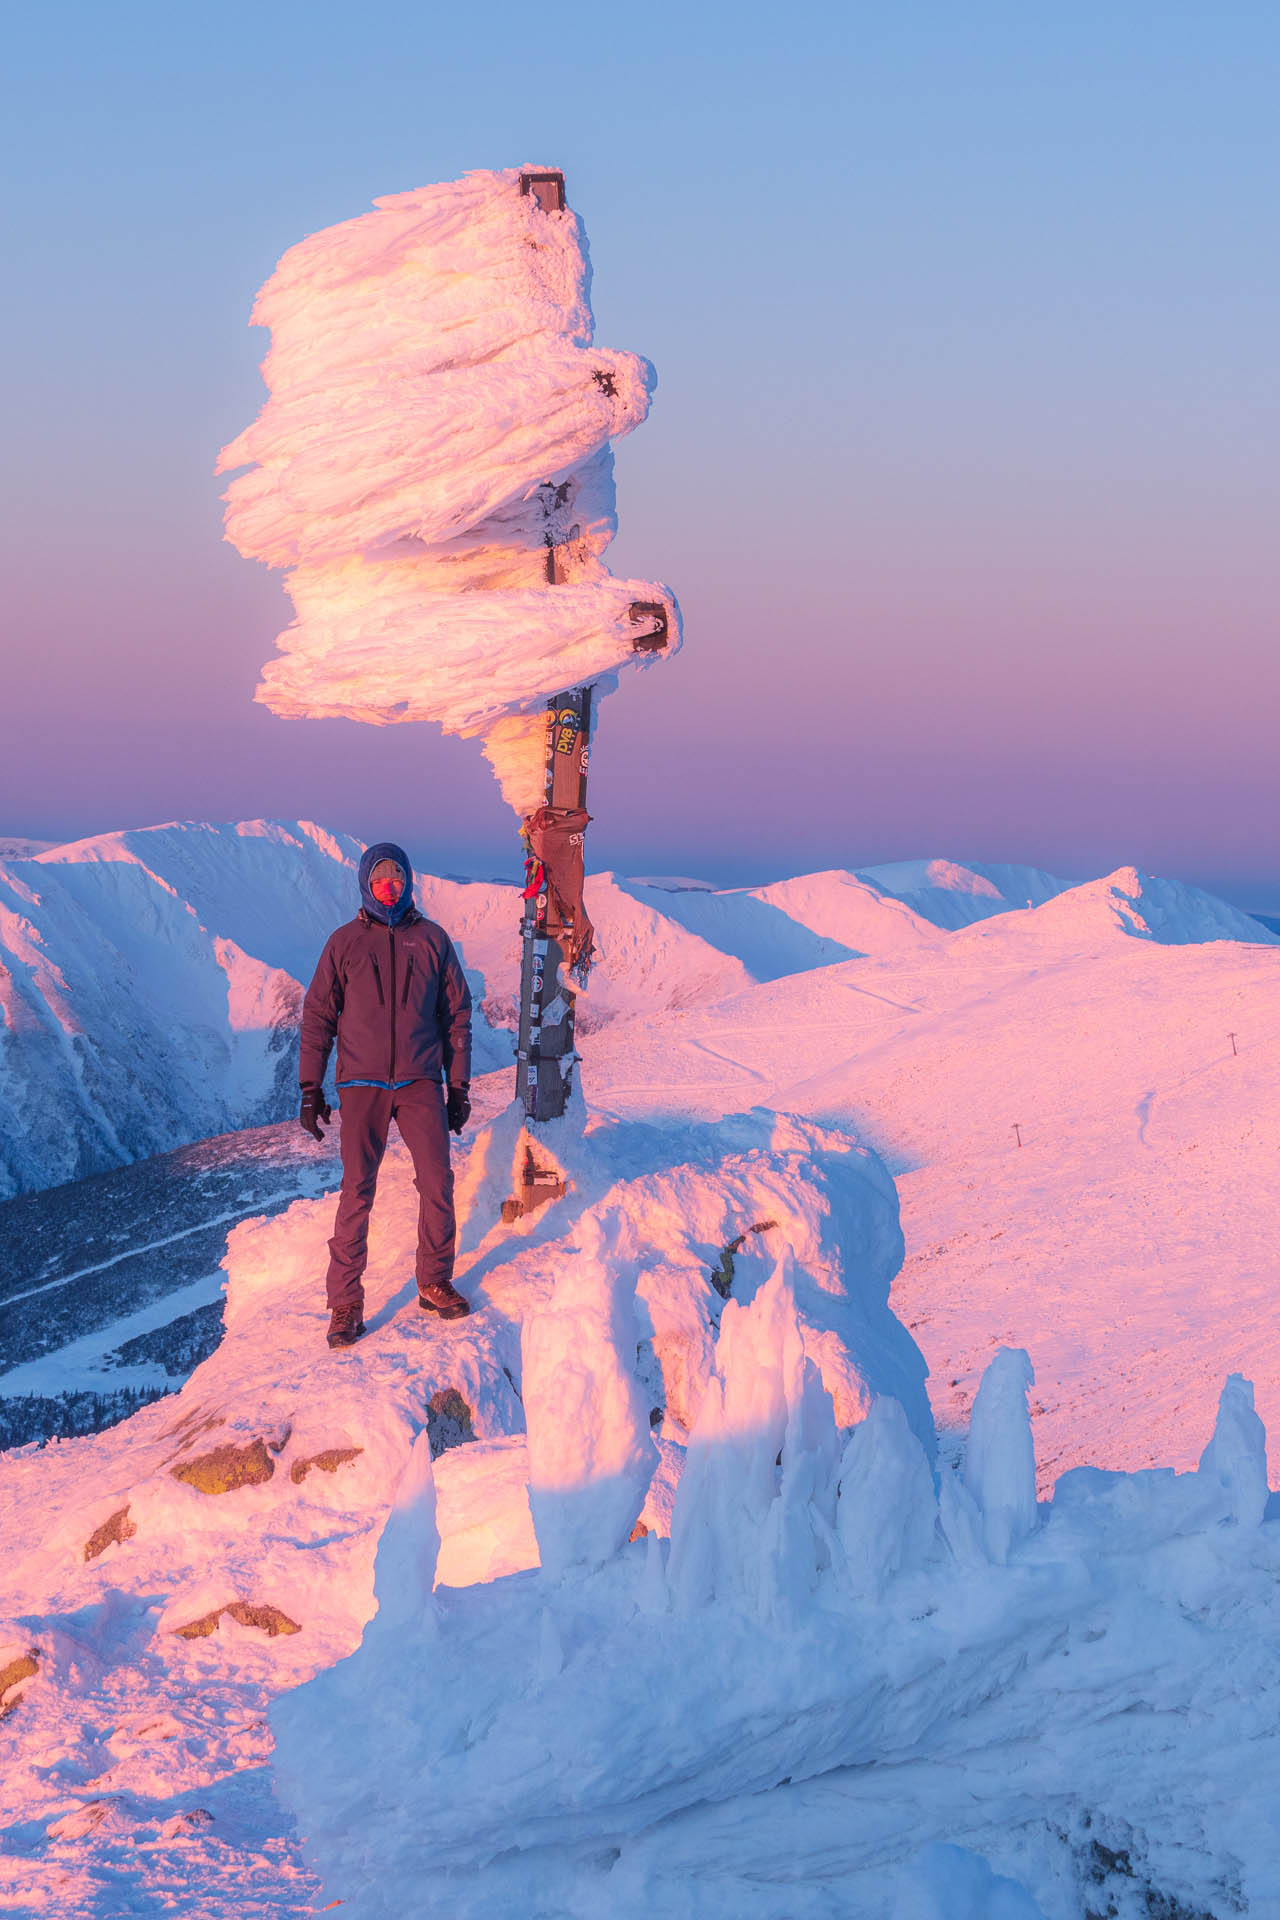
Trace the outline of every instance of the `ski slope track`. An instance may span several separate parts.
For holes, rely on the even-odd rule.
[[[547,1139],[571,1185],[556,1206],[504,1226],[521,1117],[504,1104],[510,1072],[477,1079],[481,1117],[458,1150],[459,1283],[476,1310],[450,1326],[417,1309],[411,1273],[416,1201],[405,1153],[392,1145],[373,1218],[365,1340],[330,1354],[319,1293],[333,1199],[309,1196],[230,1231],[224,1338],[176,1394],[100,1435],[0,1455],[0,1911],[65,1916],[307,1914],[337,1903],[352,1916],[748,1916],[750,1920],[1063,1920],[1279,1913],[1280,1502],[1269,1495],[1265,1430],[1280,1422],[1271,1195],[1279,1146],[1280,941],[1211,897],[1128,870],[1074,888],[1043,874],[929,861],[740,890],[596,876],[604,954],[578,1103]],[[3,878],[64,903],[144,863],[166,913],[300,979],[269,918],[274,891],[239,885],[239,850],[298,867],[299,829],[156,830],[13,863]],[[422,905],[453,931],[496,1021],[510,984],[510,890],[426,879]],[[27,901],[30,968],[65,1011],[81,988],[44,901]]]

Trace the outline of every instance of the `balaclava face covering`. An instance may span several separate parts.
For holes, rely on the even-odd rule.
[[[376,843],[366,849],[359,862],[358,875],[362,906],[371,917],[385,924],[395,926],[403,919],[413,905],[413,870],[403,849],[393,843]],[[393,907],[387,907],[375,899],[369,886],[373,869],[384,860],[394,861],[401,869],[404,876],[404,886],[400,898]]]

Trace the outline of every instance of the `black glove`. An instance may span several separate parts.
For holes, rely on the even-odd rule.
[[[319,1141],[324,1138],[324,1131],[319,1121],[329,1122],[331,1118],[331,1109],[325,1100],[322,1087],[315,1085],[303,1085],[299,1123],[302,1129]]]
[[[471,1104],[469,1098],[469,1083],[461,1083],[458,1085],[449,1087],[447,1093],[447,1121],[449,1130],[460,1136],[471,1114]]]

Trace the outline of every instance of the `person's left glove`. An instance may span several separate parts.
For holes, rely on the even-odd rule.
[[[325,1134],[319,1121],[330,1122],[331,1109],[325,1100],[322,1087],[317,1085],[304,1085],[303,1089],[298,1124],[318,1141],[323,1140]]]
[[[446,1103],[448,1129],[460,1136],[471,1114],[471,1104],[469,1098],[469,1082],[448,1087]]]

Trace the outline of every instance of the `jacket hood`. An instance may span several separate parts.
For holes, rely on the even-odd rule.
[[[367,848],[361,858],[358,869],[358,877],[362,908],[373,918],[384,924],[398,925],[413,908],[413,892],[414,876],[411,864],[403,849],[394,843],[375,843]],[[406,877],[404,891],[394,908],[387,908],[376,900],[370,890],[370,877],[375,867],[381,860],[394,860],[403,870]]]

